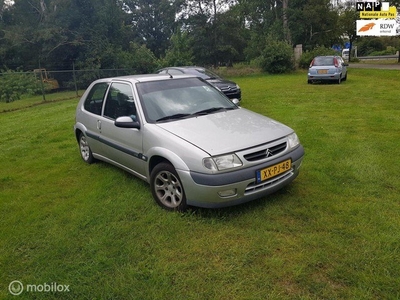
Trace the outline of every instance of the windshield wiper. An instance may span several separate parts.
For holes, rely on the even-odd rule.
[[[214,112],[230,110],[237,108],[235,107],[227,107],[229,108],[221,107],[212,107],[214,108],[210,108],[196,112],[192,114],[184,113],[180,113],[162,117],[156,120],[156,122],[162,121],[169,120],[179,119],[193,116],[206,115],[210,113],[214,113]]]
[[[230,110],[236,108],[234,107],[228,107],[230,108],[222,107],[214,107],[212,108],[211,108],[199,111],[195,113],[192,114],[195,115],[204,115],[215,112],[222,111]]]
[[[167,120],[171,120],[176,119],[184,118],[191,115],[192,114],[182,113],[177,113],[179,114],[168,115],[170,116],[165,116],[156,120],[156,122]]]

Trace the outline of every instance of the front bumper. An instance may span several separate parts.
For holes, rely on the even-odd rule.
[[[227,173],[217,174],[206,174],[177,170],[185,190],[188,205],[210,208],[216,208],[236,205],[257,199],[272,193],[282,188],[290,183],[298,176],[304,153],[304,149],[301,145],[287,154],[263,164]],[[291,169],[268,180],[257,184],[256,181],[256,174],[257,170],[263,169],[288,159],[292,159],[292,165]],[[223,196],[230,193],[230,196]]]

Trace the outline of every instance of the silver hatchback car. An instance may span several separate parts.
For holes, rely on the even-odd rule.
[[[97,80],[90,85],[81,98],[76,111],[75,134],[83,160],[90,164],[97,159],[110,163],[125,170],[146,181],[150,184],[152,194],[156,202],[165,209],[184,211],[188,205],[211,208],[235,205],[259,198],[271,193],[287,185],[298,175],[304,152],[297,136],[292,129],[276,121],[238,106],[210,84],[199,78],[186,75],[140,75],[101,79]]]

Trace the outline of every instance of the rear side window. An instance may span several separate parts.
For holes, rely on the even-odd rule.
[[[109,85],[108,83],[104,82],[103,83],[99,83],[93,86],[88,95],[84,103],[84,106],[85,110],[98,115],[101,115],[102,107],[104,99],[105,94]]]

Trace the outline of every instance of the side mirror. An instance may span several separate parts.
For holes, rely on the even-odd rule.
[[[134,120],[130,117],[126,116],[122,116],[117,118],[114,123],[116,127],[125,128],[131,128],[140,129],[140,123],[136,121],[132,121]]]

